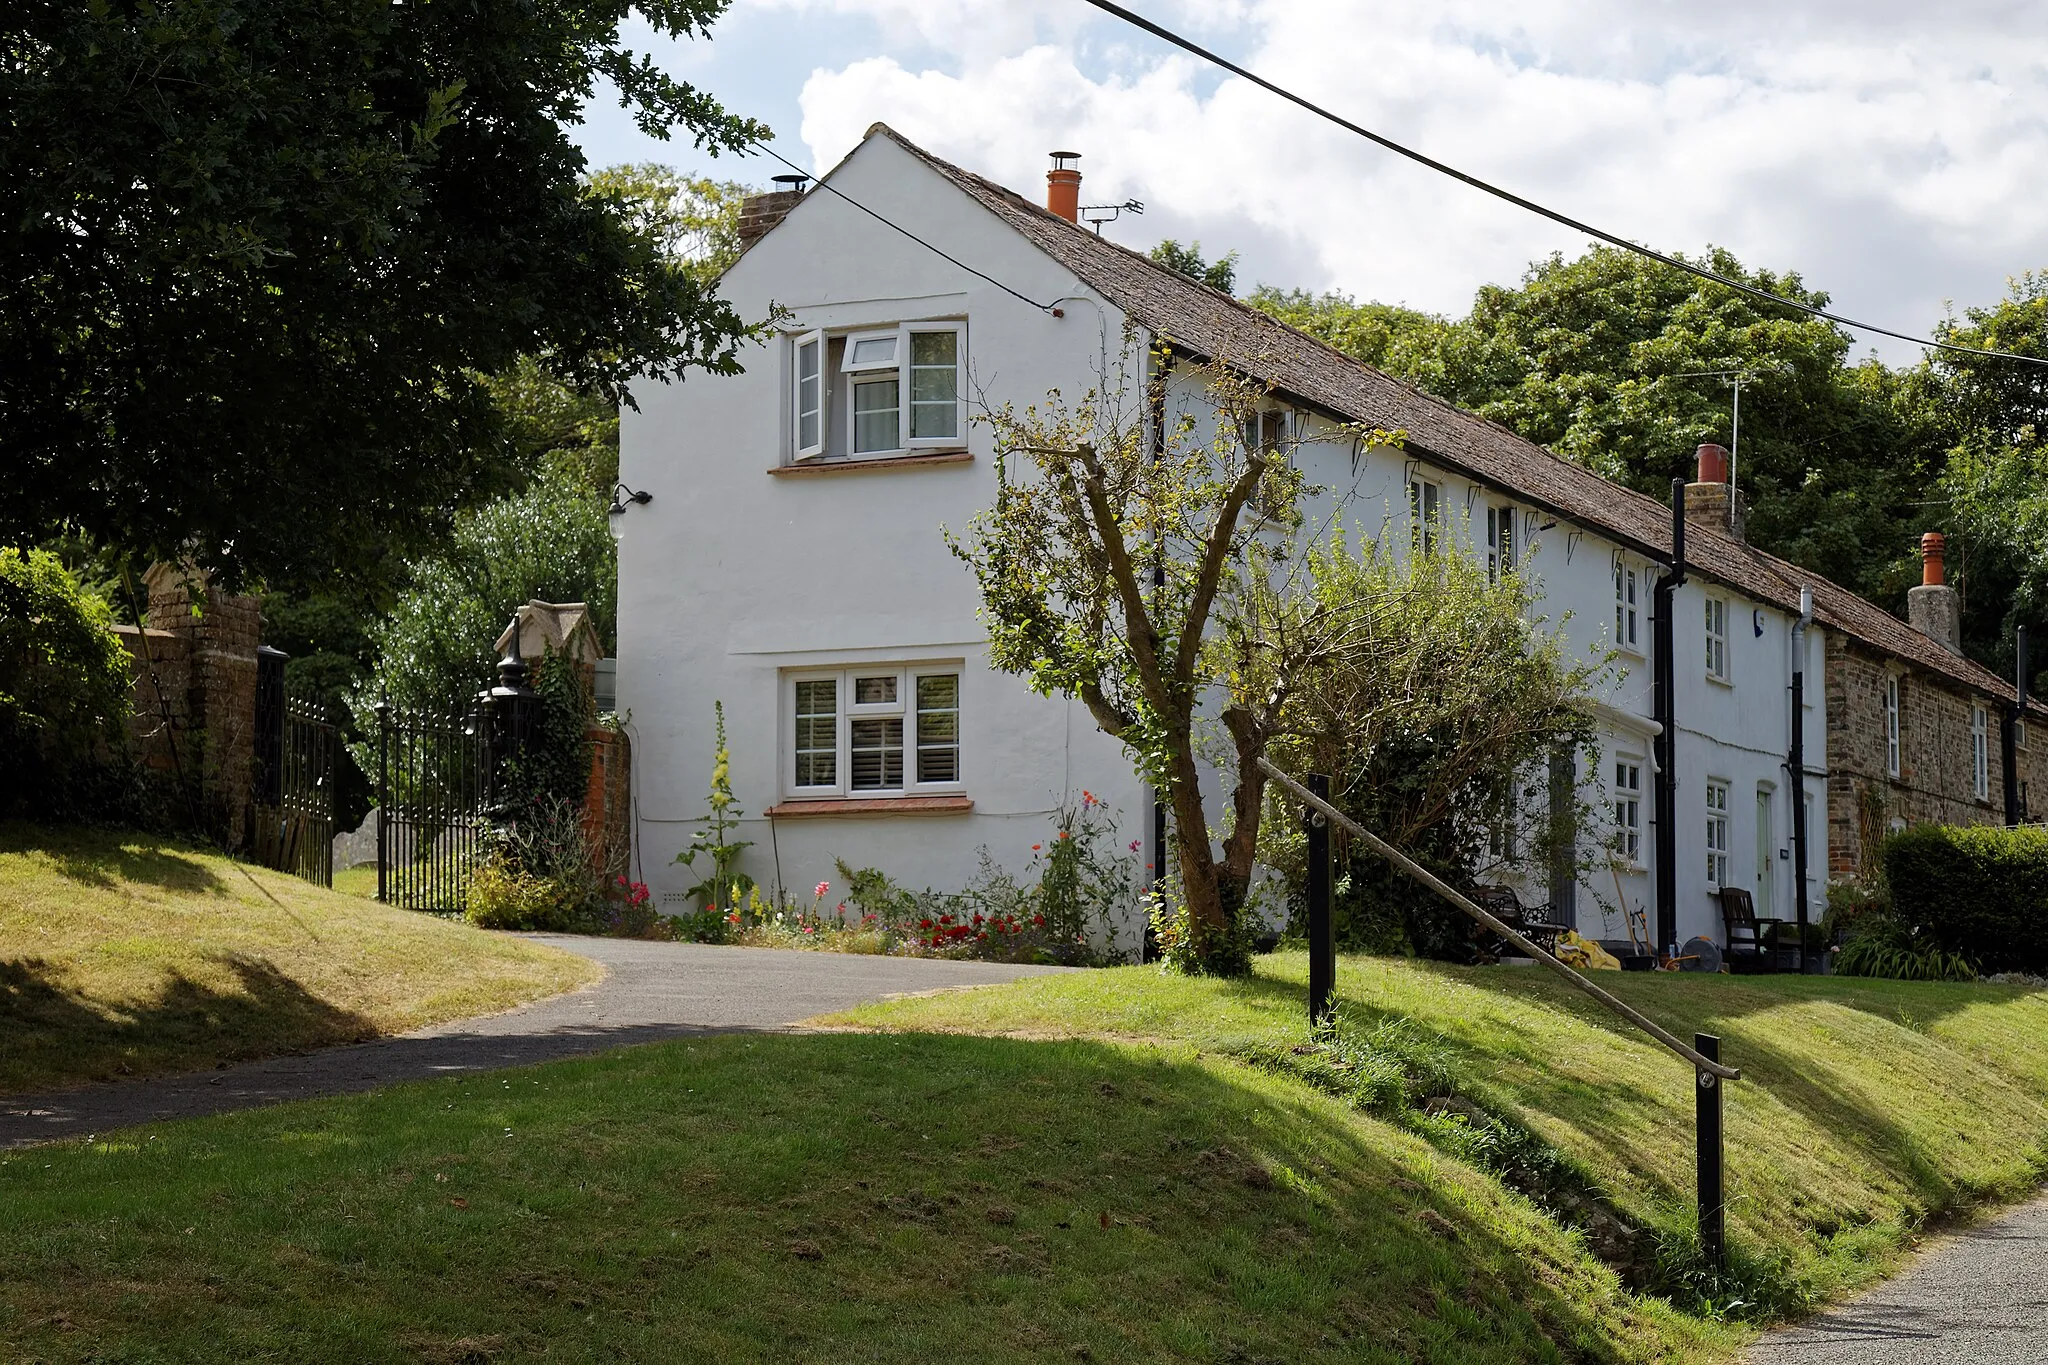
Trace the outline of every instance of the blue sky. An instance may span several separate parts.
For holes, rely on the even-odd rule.
[[[1389,135],[1624,235],[1673,250],[1726,246],[1750,264],[1798,270],[1850,314],[1924,333],[1946,305],[1994,301],[2006,277],[2048,262],[2048,24],[2018,0],[1950,3],[1721,0],[1714,7],[1624,0],[1438,0],[1428,7],[1385,0],[1138,0],[1136,8]],[[807,168],[832,164],[878,119],[945,156],[1036,195],[1049,148],[1082,150],[1086,201],[1143,200],[1148,212],[1109,231],[1141,249],[1168,235],[1242,253],[1239,278],[1463,313],[1480,283],[1513,281],[1533,258],[1584,249],[1574,235],[1400,161],[1070,0],[739,0],[705,43],[642,42],[666,68],[777,129],[779,151]],[[593,104],[581,140],[592,164],[648,159],[758,184],[783,168],[761,160],[712,159],[641,136],[612,100]]]

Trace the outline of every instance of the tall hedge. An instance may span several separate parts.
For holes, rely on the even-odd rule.
[[[1911,827],[1887,838],[1881,854],[1896,913],[1920,936],[1927,936],[1937,947],[1972,958],[1983,972],[2011,971],[2048,972],[2048,830],[2039,827],[1949,826],[1927,824]]]

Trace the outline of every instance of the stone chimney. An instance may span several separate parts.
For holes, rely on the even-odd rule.
[[[779,190],[746,197],[742,203],[737,232],[742,248],[749,246],[775,227],[803,199],[810,177],[802,174],[788,174],[772,177]]]
[[[1047,193],[1046,206],[1049,211],[1071,222],[1078,222],[1081,173],[1071,163],[1079,159],[1080,153],[1068,151],[1054,151],[1049,154],[1053,164],[1047,175]]]
[[[1686,520],[1689,525],[1708,528],[1742,541],[1745,537],[1747,503],[1730,481],[1730,452],[1719,444],[1707,443],[1699,446],[1697,452],[1697,479],[1686,486]]]
[[[1923,583],[1908,590],[1908,619],[1913,628],[1930,637],[1952,652],[1960,654],[1960,609],[1957,591],[1945,582],[1945,535],[1929,531],[1920,538],[1923,561]]]

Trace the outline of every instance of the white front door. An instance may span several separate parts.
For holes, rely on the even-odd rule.
[[[1772,788],[1759,786],[1756,799],[1756,875],[1754,896],[1758,918],[1776,918],[1775,884],[1776,848]]]

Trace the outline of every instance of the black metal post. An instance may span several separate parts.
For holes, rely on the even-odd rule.
[[[1809,903],[1808,898],[1808,834],[1806,816],[1804,737],[1804,658],[1795,660],[1791,683],[1791,740],[1789,758],[1793,835],[1796,921],[1799,938],[1798,964],[1802,975],[1808,970]],[[1803,638],[1800,647],[1803,654]]]
[[[1699,1236],[1710,1265],[1717,1271],[1726,1266],[1723,1111],[1722,1086],[1714,1073],[1696,1069],[1697,1189]],[[1694,1041],[1695,1049],[1709,1060],[1719,1061],[1719,1037],[1697,1032]]]
[[[390,707],[387,700],[380,700],[376,708],[379,739],[379,758],[377,784],[378,850],[377,858],[378,876],[377,900],[381,903],[388,903],[389,836],[392,813],[389,778],[390,740]]]
[[[1309,976],[1309,1010],[1311,1026],[1319,1026],[1328,1020],[1333,1010],[1335,962],[1332,904],[1332,869],[1330,827],[1327,818],[1313,808],[1305,807],[1303,816],[1307,842],[1307,866],[1306,887],[1310,957]],[[1322,800],[1329,800],[1331,784],[1328,775],[1311,774],[1305,779],[1310,791]]]

